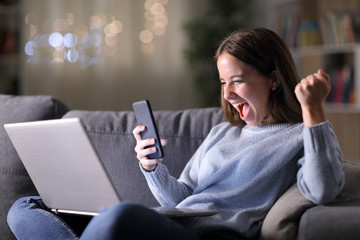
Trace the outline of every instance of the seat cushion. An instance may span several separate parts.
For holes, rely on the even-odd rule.
[[[30,121],[43,120],[57,118],[61,118],[69,109],[61,102],[49,96],[22,96],[0,95],[0,144],[1,148],[0,153],[0,236],[4,239],[12,239],[13,237],[6,223],[6,217],[8,210],[14,201],[23,196],[37,194],[35,189],[11,142],[6,133],[3,125],[7,123],[23,122]]]

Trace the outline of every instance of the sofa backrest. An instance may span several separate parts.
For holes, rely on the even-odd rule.
[[[60,118],[68,111],[68,108],[61,102],[49,96],[22,96],[0,95],[0,180],[0,235],[2,239],[15,239],[7,225],[6,220],[7,213],[14,201],[21,197],[31,195],[38,195],[11,142],[7,135],[3,126],[4,124],[9,123],[32,121]]]
[[[136,127],[136,121],[133,112],[87,111],[74,111],[67,112],[64,118],[78,117],[82,120],[88,133],[110,176],[117,190],[124,201],[130,201],[142,204],[148,206],[158,206],[157,202],[152,195],[140,170],[134,149],[136,143],[131,131]],[[171,175],[178,177],[187,162],[205,138],[212,127],[221,122],[225,121],[221,108],[206,108],[204,109],[191,109],[179,111],[154,111],[154,117],[159,131],[160,137],[168,140],[168,144],[164,148],[165,157],[163,162],[168,168]]]

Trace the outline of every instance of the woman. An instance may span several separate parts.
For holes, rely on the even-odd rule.
[[[222,107],[228,122],[222,123],[214,127],[184,169],[179,179],[171,177],[161,159],[148,159],[147,155],[157,150],[146,146],[153,145],[154,139],[142,139],[140,134],[146,127],[138,126],[132,131],[137,141],[135,149],[141,168],[152,192],[162,206],[218,210],[218,214],[212,216],[177,219],[169,219],[136,204],[124,203],[111,207],[93,219],[82,234],[81,239],[243,239],[256,238],[259,234],[263,219],[274,203],[296,181],[302,194],[315,203],[322,204],[333,201],[344,185],[344,174],[342,168],[342,154],[330,124],[325,117],[323,103],[330,90],[330,80],[328,75],[320,70],[299,81],[291,55],[285,44],[274,32],[261,28],[236,32],[227,37],[220,45],[215,56],[219,73],[222,96]],[[9,223],[14,232],[18,232],[14,219]]]

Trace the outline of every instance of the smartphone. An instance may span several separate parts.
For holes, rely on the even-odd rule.
[[[134,102],[133,104],[133,108],[136,118],[138,124],[141,125],[145,125],[146,129],[142,132],[141,133],[142,138],[144,139],[151,138],[155,138],[155,144],[148,146],[149,147],[153,147],[154,145],[157,149],[157,151],[156,152],[149,155],[148,156],[149,159],[156,159],[163,158],[164,156],[163,150],[161,144],[160,139],[154,119],[150,103],[148,100],[141,100],[143,101]]]

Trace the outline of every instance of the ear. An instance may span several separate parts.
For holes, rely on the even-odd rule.
[[[271,75],[271,89],[274,91],[279,87],[280,83],[279,76],[278,72],[274,70]]]

